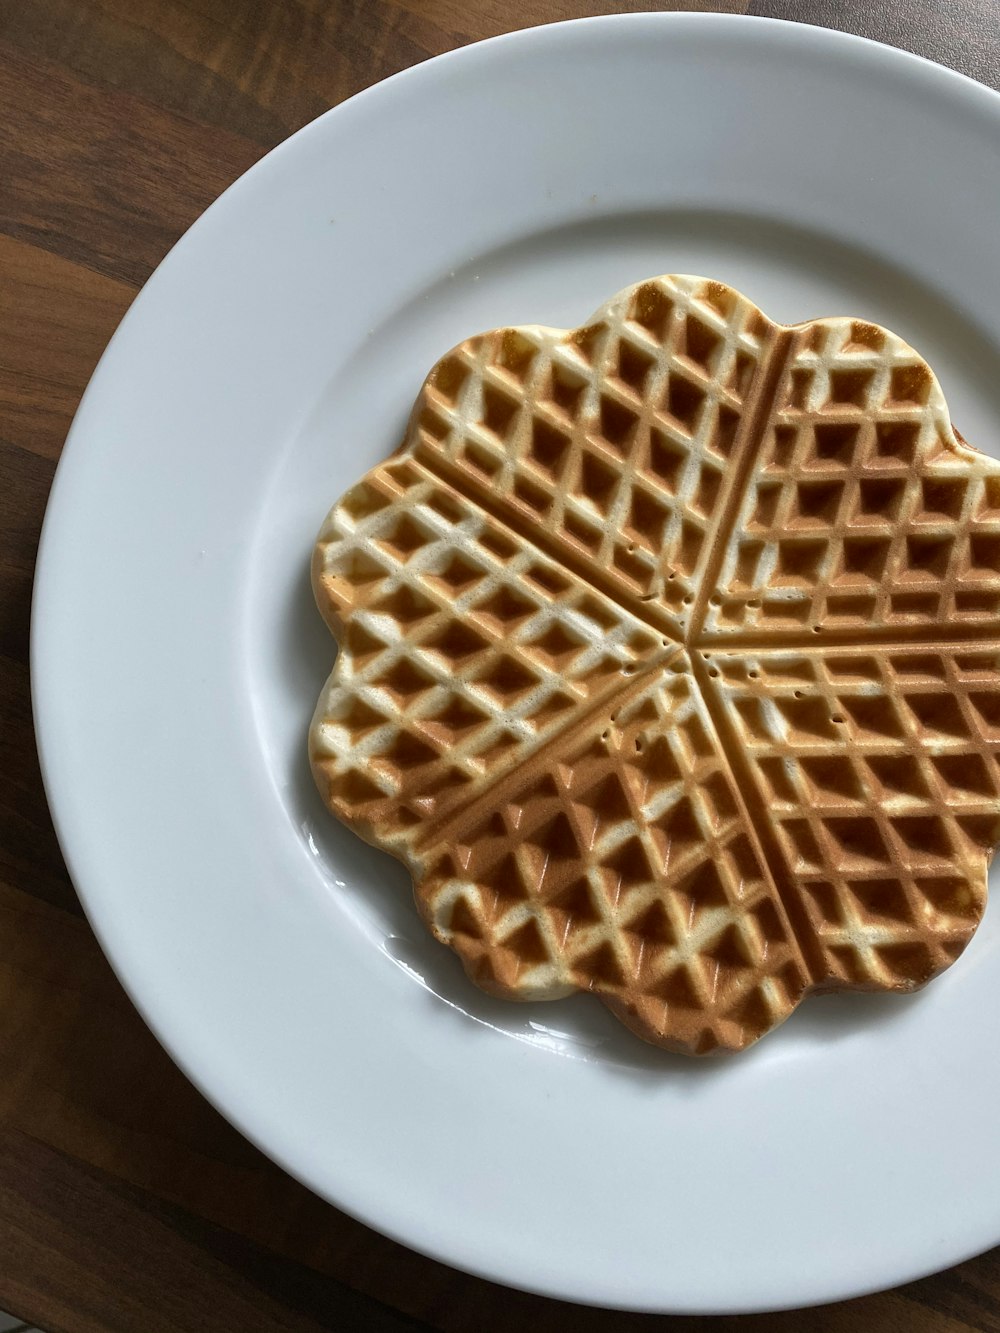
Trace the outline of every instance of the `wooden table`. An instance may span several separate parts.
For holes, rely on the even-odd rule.
[[[284,1175],[222,1120],[173,1066],[125,998],[82,915],[52,830],[37,766],[28,689],[28,617],[35,546],[53,471],[81,392],[118,320],[165,251],[223,189],[271,147],[330,106],[406,65],[504,29],[595,12],[649,8],[651,4],[546,0],[274,0],[8,0],[0,6],[0,850],[0,1305],[57,1333],[175,1333],[437,1328],[485,1333],[510,1327],[579,1333],[630,1329],[897,1330],[918,1333],[1000,1330],[1000,1250],[900,1290],[803,1314],[710,1320],[659,1319],[586,1310],[502,1289],[423,1259],[334,1211]],[[844,27],[930,55],[1000,88],[1000,0],[708,0],[700,4],[659,6],[767,14]]]

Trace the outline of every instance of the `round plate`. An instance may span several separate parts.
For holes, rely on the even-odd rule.
[[[642,1046],[588,997],[520,1007],[489,1000],[467,983],[454,957],[422,932],[402,869],[346,832],[322,809],[306,767],[305,730],[334,648],[312,604],[306,568],[317,527],[339,492],[396,445],[422,377],[444,349],[477,330],[508,323],[577,324],[620,287],[661,271],[700,272],[737,286],[781,323],[851,313],[896,329],[938,369],[962,433],[987,450],[1000,439],[1000,97],[956,75],[886,48],[814,28],[715,16],[635,15],[520,32],[431,61],[364,93],[304,129],[247,174],[185,236],[143,291],[110,346],[82,403],[50,500],[37,582],[33,643],[35,704],[46,781],[62,845],[101,942],[148,1022],[188,1075],[246,1135],[322,1196],[393,1237],[461,1268],[546,1294],[636,1310],[737,1311],[833,1300],[942,1268],[1000,1240],[1000,1067],[991,1055],[1000,1007],[1000,929],[995,908],[961,962],[920,996],[816,998],[746,1056],[695,1063]]]

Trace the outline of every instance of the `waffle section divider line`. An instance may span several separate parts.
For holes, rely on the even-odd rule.
[[[536,760],[564,744],[608,707],[619,709],[648,688],[652,676],[663,674],[674,660],[685,651],[681,645],[675,645],[649,664],[639,668],[620,684],[616,683],[605,690],[599,696],[582,708],[558,730],[535,747],[523,753],[522,758]],[[439,822],[431,822],[413,848],[413,859],[417,859],[428,848],[437,845],[459,826],[497,808],[503,800],[505,792],[522,779],[522,765],[518,764],[507,769],[483,791],[467,804],[452,811]]]
[[[960,650],[964,648],[1000,648],[1000,623],[993,622],[987,625],[968,624],[950,625],[944,635],[940,624],[910,627],[902,626],[874,633],[861,629],[841,632],[821,630],[804,633],[775,631],[768,633],[741,632],[703,634],[695,646],[700,650],[710,649],[721,652],[771,652],[792,651],[819,652],[842,649],[868,651],[913,646]]]
[[[726,714],[719,694],[713,687],[706,662],[697,651],[690,653],[693,677],[715,731],[720,754],[724,759],[740,812],[746,822],[750,838],[767,872],[801,952],[809,978],[806,993],[825,979],[826,969],[818,943],[809,925],[802,903],[792,890],[794,877],[788,869],[774,830],[769,821],[754,822],[745,801],[744,792],[754,792],[765,810],[768,802],[756,782],[750,763]]]
[[[725,556],[727,539],[731,536],[745,491],[745,486],[757,456],[761,438],[798,335],[796,330],[776,325],[763,368],[759,371],[750,402],[745,405],[733,445],[732,479],[717,520],[704,573],[689,620],[686,641],[694,647],[698,645],[710,598],[717,592],[716,586]]]
[[[541,523],[533,529],[518,515],[497,502],[487,488],[474,488],[472,480],[448,460],[433,453],[418,442],[409,452],[404,449],[395,456],[401,459],[409,458],[437,480],[486,513],[509,531],[564,568],[608,601],[661,636],[666,636],[680,647],[681,641],[676,630],[667,617],[662,621],[649,612],[657,606],[654,601],[644,602],[638,595],[629,603],[621,600],[621,590],[605,577],[600,566],[590,565],[550,538],[548,531]]]

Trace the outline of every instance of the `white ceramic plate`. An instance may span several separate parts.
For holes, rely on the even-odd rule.
[[[137,300],[93,378],[59,469],[44,533],[33,626],[34,691],[45,776],[63,848],[100,939],[142,1013],[186,1072],[242,1131],[321,1195],[391,1236],[459,1267],[532,1290],[588,1302],[648,1310],[748,1310],[840,1298],[942,1268],[1000,1240],[1000,1069],[993,1050],[1000,1011],[1000,928],[995,908],[960,964],[919,997],[814,999],[746,1056],[698,1064],[644,1048],[589,998],[519,1008],[484,998],[418,924],[404,872],[336,825],[315,796],[305,759],[306,726],[333,647],[312,605],[306,569],[314,533],[336,495],[397,443],[415,390],[440,352],[475,330],[510,322],[574,325],[621,286],[661,271],[703,272],[738,286],[779,322],[850,312],[890,325],[937,367],[962,432],[987,451],[1000,443],[1000,97],[962,78],[899,52],[813,28],[719,16],[611,17],[524,32],[431,61],[361,95],[307,127],[242,178],[179,243]]]

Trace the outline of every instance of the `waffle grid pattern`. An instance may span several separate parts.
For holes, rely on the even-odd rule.
[[[331,570],[320,574],[330,607],[343,623],[343,648],[336,683],[321,702],[313,740],[319,755],[351,755],[332,780],[327,796],[340,816],[367,824],[385,845],[407,851],[429,823],[466,804],[477,783],[498,778],[512,764],[521,763],[577,710],[617,688],[621,675],[663,658],[674,646],[531,547],[519,544],[487,514],[466,503],[413,460],[403,458],[377,468],[341,500],[328,531]]]
[[[925,364],[901,341],[873,325],[846,320],[812,324],[786,369],[738,515],[735,539],[729,543],[717,594],[704,623],[707,631],[825,629],[871,634],[886,630],[959,624],[995,626],[1000,616],[1000,481],[993,461],[954,449],[954,437],[941,392]]]
[[[713,543],[715,527],[732,483],[731,454],[746,400],[757,378],[767,329],[757,309],[731,289],[697,279],[676,278],[644,286],[613,301],[593,323],[567,337],[561,331],[530,327],[471,340],[446,357],[430,376],[417,407],[415,450],[432,467],[437,460],[451,465],[458,485],[474,500],[500,506],[504,521],[534,536],[543,526],[558,557],[577,568],[603,571],[615,600],[683,637]]]
[[[546,752],[544,764],[509,787],[491,810],[464,827],[462,844],[440,841],[430,852],[421,900],[435,933],[457,939],[473,976],[484,989],[530,996],[593,988],[618,999],[617,1011],[641,1031],[662,1028],[667,1018],[697,1052],[745,1043],[747,1031],[757,1036],[785,1015],[801,995],[806,979],[790,927],[745,824],[730,776],[713,740],[711,722],[681,656],[665,670],[651,673],[600,732],[575,726]]]
[[[590,989],[643,1038],[690,1053],[741,1049],[788,1016],[807,989],[913,989],[951,963],[971,937],[984,907],[986,863],[1000,834],[1000,466],[957,441],[936,381],[919,357],[890,333],[859,321],[831,320],[782,331],[731,289],[696,278],[660,278],[620,294],[581,330],[506,329],[468,341],[435,366],[416,404],[404,448],[345,495],[330,514],[316,549],[313,586],[342,649],[310,732],[313,767],[326,802],[349,826],[410,864],[421,914],[482,988],[513,998],[550,998]],[[911,627],[934,644],[899,643]]]
[[[710,657],[719,694],[777,831],[787,869],[799,890],[811,934],[820,946],[828,983],[875,989],[895,989],[925,982],[952,962],[971,937],[982,909],[980,879],[986,858],[1000,838],[1000,805],[997,798],[997,761],[1000,754],[1000,696],[994,687],[1000,665],[1000,648],[951,653],[944,649],[895,647],[890,651],[780,652]]]

